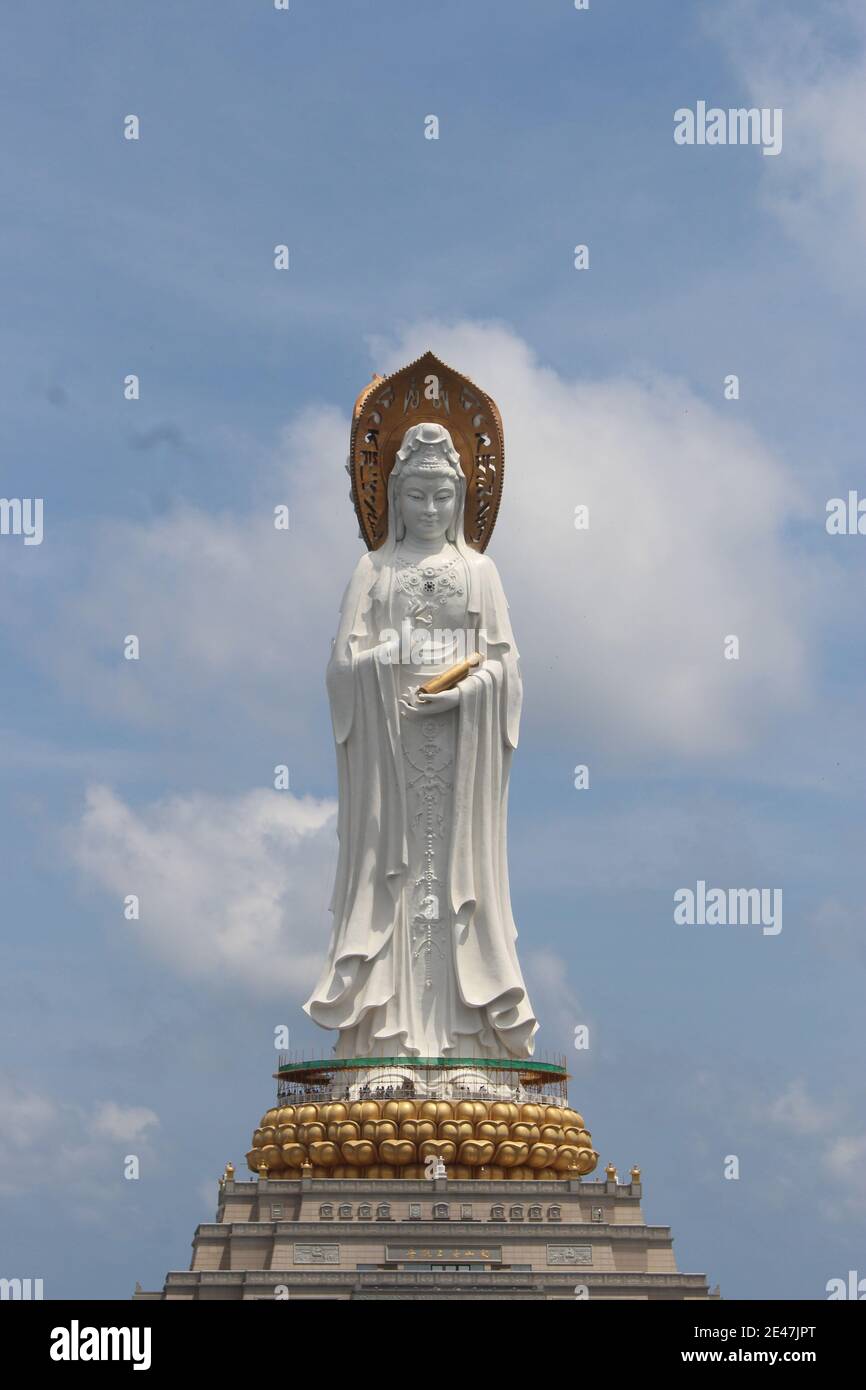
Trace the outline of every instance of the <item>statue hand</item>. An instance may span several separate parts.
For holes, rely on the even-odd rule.
[[[431,715],[443,713],[458,706],[460,695],[459,688],[455,686],[451,689],[434,695],[425,694],[419,690],[412,691],[409,698],[404,697],[400,699],[401,714],[411,717],[427,717]]]

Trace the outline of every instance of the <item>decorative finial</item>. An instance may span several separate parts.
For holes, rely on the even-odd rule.
[[[631,1179],[633,1183],[639,1183],[641,1179],[641,1170],[639,1166],[633,1165],[630,1171]]]
[[[617,1170],[615,1166],[612,1162],[609,1162],[605,1169],[606,1177],[609,1182],[617,1182]]]

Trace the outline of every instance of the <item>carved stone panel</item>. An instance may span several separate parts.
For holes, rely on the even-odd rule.
[[[293,1253],[294,1264],[299,1265],[339,1264],[340,1258],[340,1248],[338,1244],[294,1244]]]
[[[590,1265],[592,1261],[592,1247],[588,1245],[555,1245],[547,1244],[547,1265]]]

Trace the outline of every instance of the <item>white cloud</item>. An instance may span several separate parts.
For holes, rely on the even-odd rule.
[[[866,1134],[839,1136],[828,1145],[823,1156],[825,1174],[829,1180],[826,1193],[822,1202],[822,1208],[832,1220],[843,1223],[866,1220],[866,1197],[863,1190],[862,1176],[866,1159]]]
[[[598,740],[647,752],[706,753],[746,746],[771,714],[789,706],[805,680],[804,637],[810,621],[805,592],[784,528],[800,508],[797,491],[782,465],[733,414],[706,405],[683,384],[669,379],[569,380],[539,363],[525,343],[502,326],[420,324],[384,353],[384,371],[419,354],[427,345],[483,385],[503,406],[506,437],[505,501],[490,550],[503,572],[529,685],[528,709],[559,737]],[[577,503],[590,506],[590,531],[575,532],[572,518]],[[740,661],[723,659],[723,640],[730,633],[740,637]]]
[[[577,1025],[589,1023],[587,1010],[581,1006],[576,992],[570,983],[567,963],[559,954],[548,948],[530,949],[519,952],[524,963],[527,987],[535,1014],[542,1026],[537,1042],[540,1054],[557,1048],[572,1049],[574,1041],[574,1031]],[[525,942],[522,932],[519,947]]]
[[[820,902],[808,922],[813,934],[813,939],[823,951],[833,958],[845,963],[866,963],[866,937],[864,926],[862,905],[851,906],[835,897],[828,897]]]
[[[835,1120],[835,1112],[829,1107],[821,1105],[809,1096],[805,1082],[799,1078],[789,1083],[785,1090],[767,1105],[764,1113],[766,1120],[797,1136],[820,1134]]]
[[[48,644],[40,632],[35,650],[57,675],[104,711],[142,725],[234,721],[241,709],[244,723],[263,722],[288,742],[303,734],[311,700],[323,698],[324,670],[336,624],[340,596],[359,552],[343,464],[347,448],[347,423],[335,410],[324,408],[303,411],[282,433],[276,451],[259,466],[256,501],[248,512],[211,514],[188,506],[146,524],[116,522],[97,528],[85,577],[62,603],[63,638]],[[273,523],[274,506],[290,503],[291,529],[277,531]],[[127,633],[139,637],[140,660],[124,661],[121,648]]]
[[[753,105],[783,108],[784,145],[780,157],[760,160],[764,196],[788,233],[798,241],[829,277],[836,277],[845,290],[866,290],[866,269],[862,252],[866,229],[866,147],[861,136],[866,120],[866,19],[861,0],[840,0],[811,7],[811,14],[792,15],[790,5],[773,0],[759,6],[734,0],[707,19],[708,27],[725,43],[732,65],[745,84]]]
[[[49,1099],[36,1092],[27,1090],[4,1078],[0,1078],[0,1109],[3,1115],[0,1146],[0,1184],[22,1164],[27,1162],[32,1154],[44,1141],[56,1119],[55,1107]]]
[[[852,1096],[830,1096],[820,1101],[811,1096],[803,1078],[795,1078],[776,1096],[755,1104],[753,1116],[754,1125],[792,1135],[795,1143],[778,1152],[779,1175],[787,1174],[792,1192],[797,1189],[792,1168],[802,1171],[804,1164],[827,1178],[820,1200],[821,1211],[834,1222],[866,1216],[866,1202],[862,1190],[863,1163],[866,1158],[866,1134],[852,1135],[850,1129],[856,1106]]]
[[[134,1141],[139,1144],[139,1157],[146,1150],[147,1132],[160,1124],[156,1113],[144,1107],[132,1107],[104,1100],[92,1110],[36,1091],[0,1075],[0,1112],[4,1118],[0,1131],[0,1195],[14,1195],[44,1183],[47,1162],[63,1177],[66,1189],[97,1203],[116,1200],[117,1184],[107,1183],[99,1176],[112,1164],[115,1176],[121,1172],[123,1150],[114,1146]]]
[[[112,1140],[128,1142],[137,1141],[151,1128],[159,1124],[158,1116],[150,1108],[122,1106],[110,1101],[100,1103],[93,1119],[93,1132]]]
[[[809,585],[784,530],[799,508],[797,489],[782,464],[728,408],[710,408],[681,383],[668,379],[586,381],[542,367],[522,340],[503,326],[428,323],[411,328],[397,344],[374,346],[374,366],[387,371],[430,347],[492,391],[504,409],[507,447],[505,500],[491,550],[504,576],[527,680],[527,717],[561,745],[580,738],[646,756],[661,752],[691,756],[747,747],[803,692],[810,622]],[[189,508],[145,525],[105,529],[94,544],[89,578],[64,602],[62,640],[39,643],[69,688],[128,719],[199,729],[251,723],[279,732],[282,746],[302,744],[311,718],[325,730],[323,674],[343,589],[360,549],[343,470],[349,423],[331,408],[309,409],[285,431],[272,471],[259,481],[260,507],[248,514],[211,516]],[[292,507],[292,532],[274,531],[271,507],[284,500]],[[141,639],[141,661],[122,661],[119,644],[132,631]],[[590,531],[575,532],[572,515],[578,502],[591,509]],[[740,661],[723,660],[723,639],[731,632],[741,639]]]
[[[313,981],[325,952],[330,917],[327,912],[336,847],[334,802],[261,789],[234,797],[177,796],[136,811],[105,786],[90,788],[83,816],[69,834],[69,848],[82,873],[116,899],[118,930],[128,931],[143,950],[164,961],[188,979],[245,984],[254,993],[302,998]],[[122,901],[133,893],[140,899],[140,920],[125,921]]]
[[[831,1144],[827,1153],[827,1170],[832,1177],[859,1188],[862,1183],[862,1176],[866,1159],[866,1134],[854,1137],[840,1137]]]

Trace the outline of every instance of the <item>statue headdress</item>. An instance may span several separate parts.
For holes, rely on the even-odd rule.
[[[423,432],[441,427],[447,431],[456,460],[448,458],[461,475],[463,543],[480,552],[486,548],[496,520],[503,486],[504,446],[501,416],[493,399],[467,378],[429,352],[388,377],[375,376],[359,395],[353,412],[348,469],[352,482],[352,495],[362,536],[370,550],[378,549],[387,541],[389,508],[393,503],[392,471],[399,477],[410,458],[424,468],[424,446],[442,448],[441,434],[435,441]],[[401,459],[405,445],[410,455]]]

